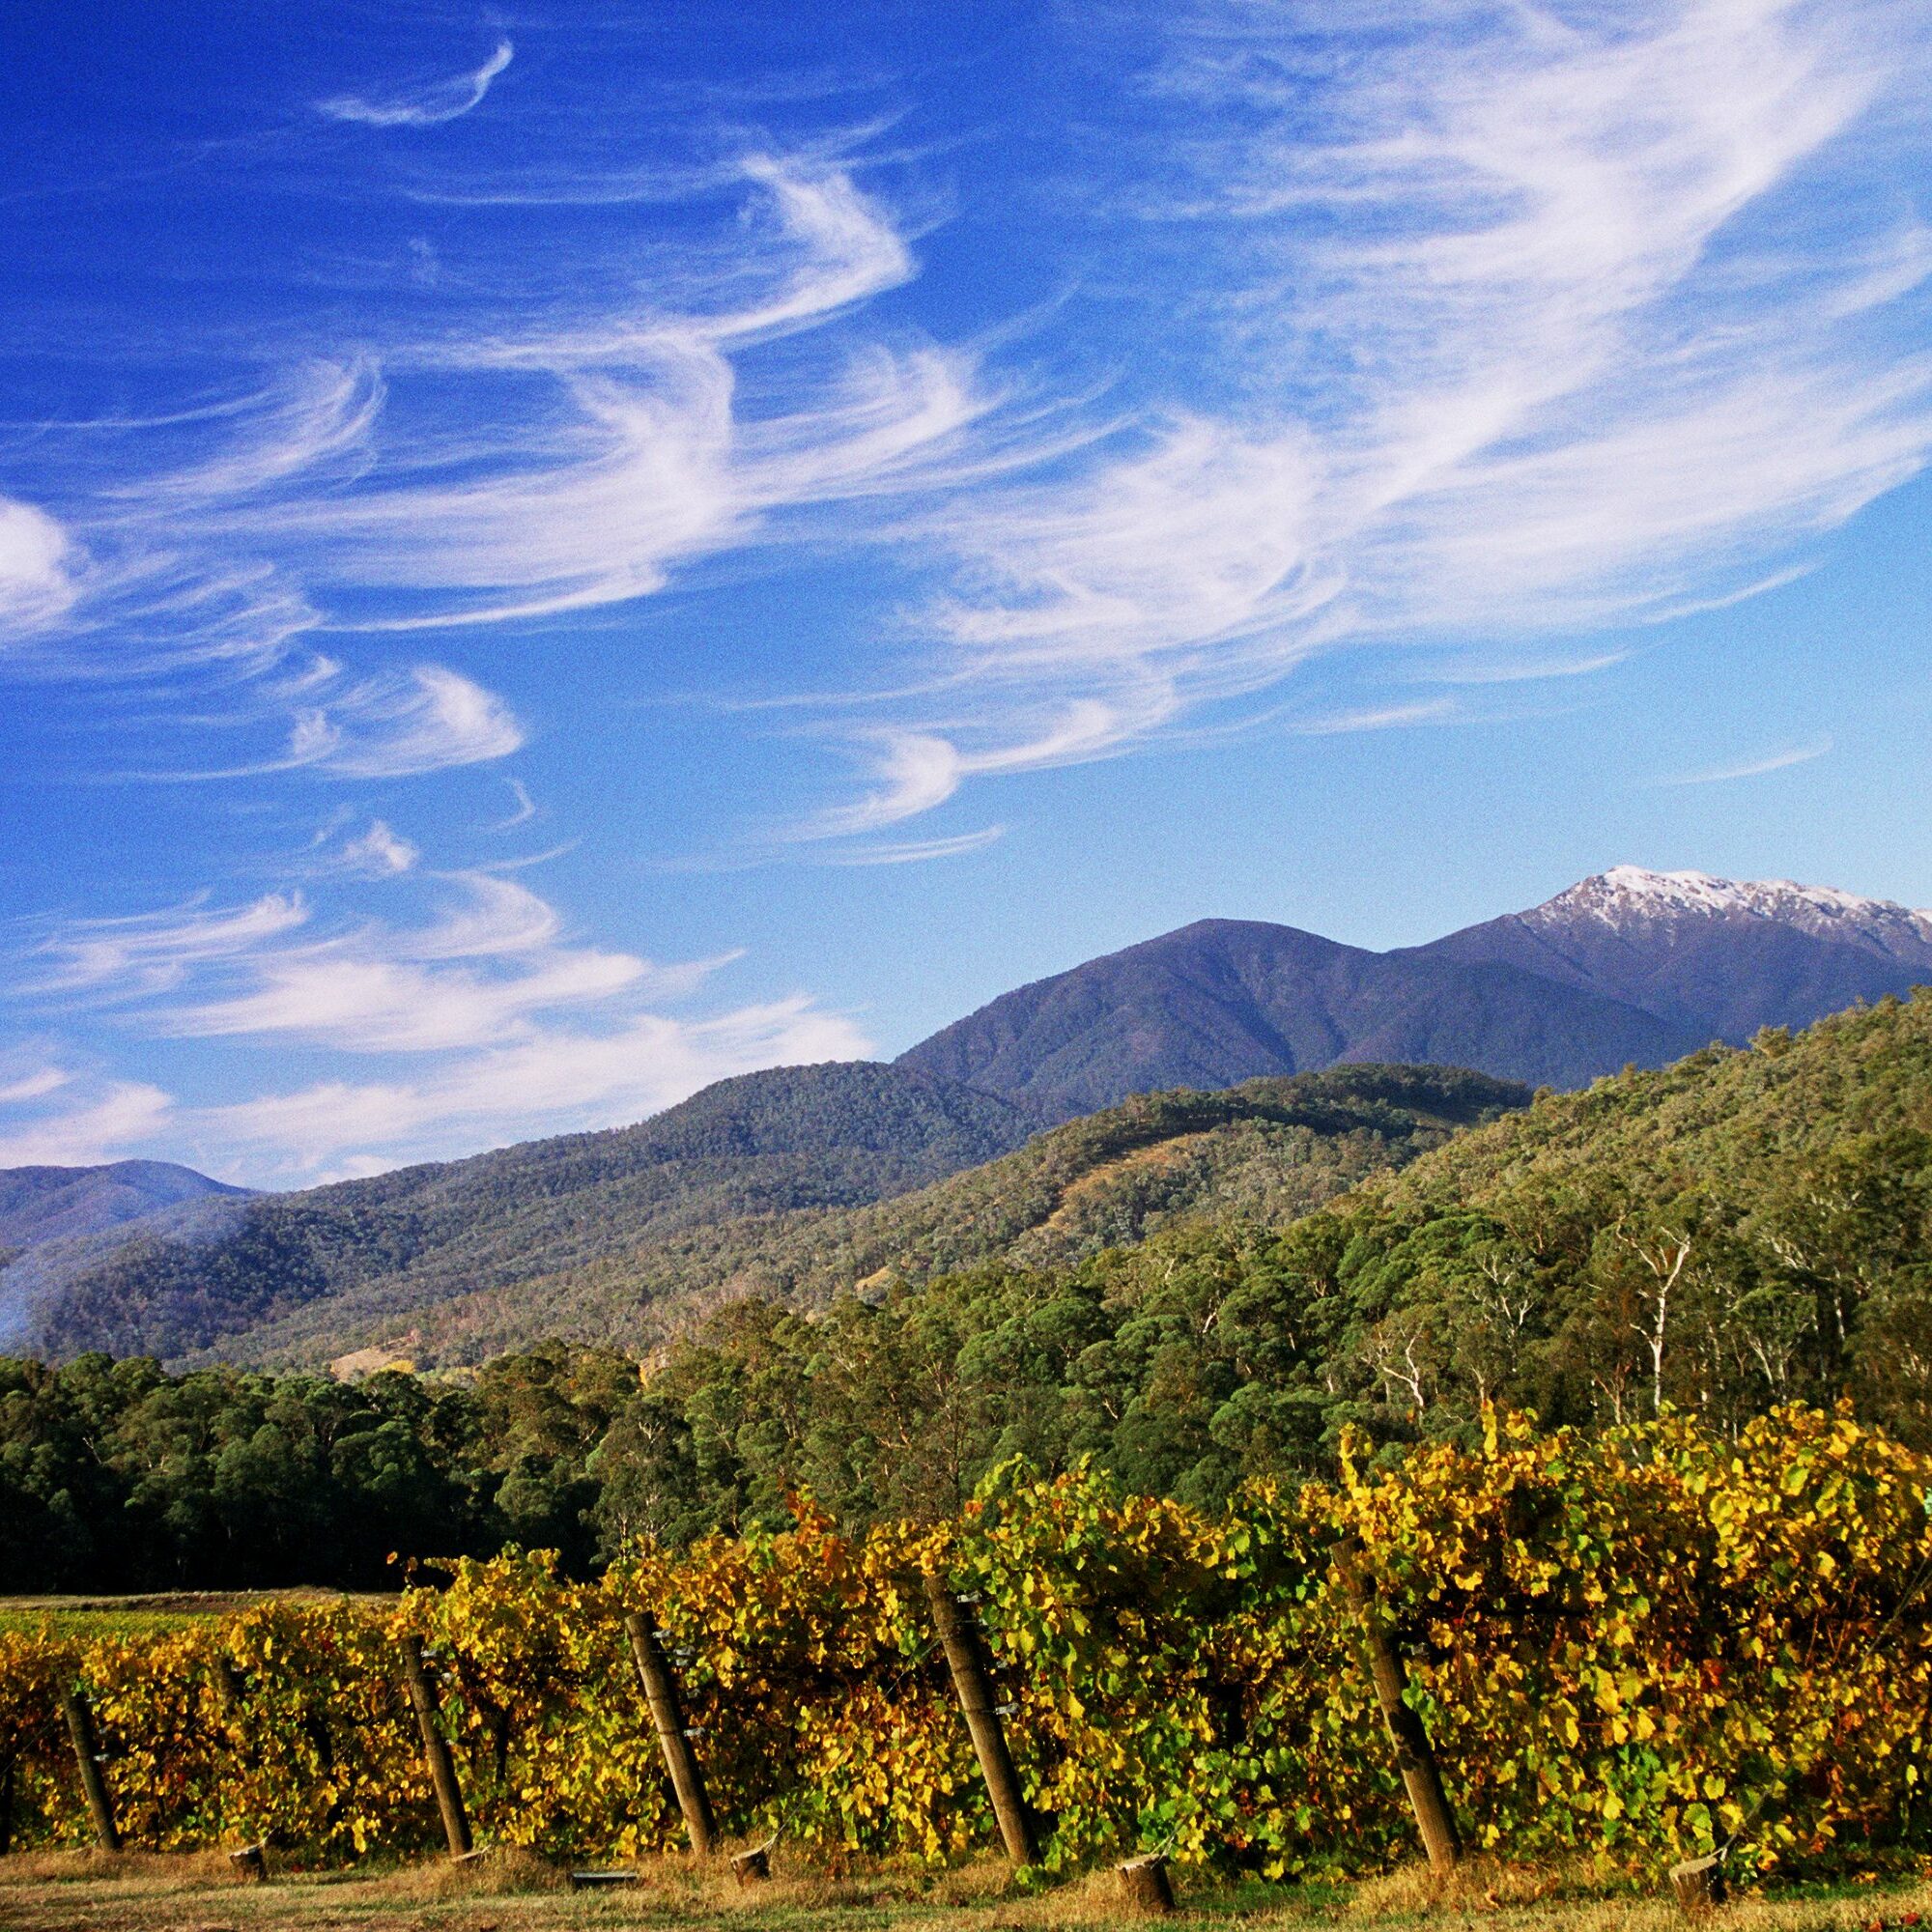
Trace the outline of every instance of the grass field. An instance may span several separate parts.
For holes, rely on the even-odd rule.
[[[257,1591],[198,1592],[188,1591],[119,1596],[0,1596],[0,1631],[35,1631],[49,1623],[58,1635],[79,1639],[100,1636],[153,1634],[177,1629],[200,1617],[237,1612],[268,1600],[323,1604],[346,1601],[387,1604],[396,1601],[392,1596],[356,1595],[311,1586]]]
[[[273,1876],[266,1886],[238,1882],[223,1855],[71,1854],[0,1858],[0,1926],[27,1932],[540,1932],[568,1927],[651,1928],[659,1932],[1104,1932],[1104,1927],[1147,1924],[1124,1912],[1113,1874],[1104,1872],[1037,1893],[1013,1889],[1003,1867],[989,1861],[948,1871],[871,1869],[838,1874],[779,1863],[770,1884],[741,1892],[722,1870],[669,1858],[639,1864],[638,1885],[597,1892],[569,1889],[567,1874],[519,1854],[491,1854],[469,1865]],[[1169,1923],[1197,1932],[1685,1932],[1685,1921],[1657,1887],[1581,1868],[1561,1871],[1474,1863],[1446,1896],[1418,1869],[1354,1885],[1233,1886],[1177,1875],[1180,1914]],[[1932,1923],[1932,1877],[1871,1884],[1773,1890],[1733,1900],[1706,1922],[1709,1932],[1866,1932]]]

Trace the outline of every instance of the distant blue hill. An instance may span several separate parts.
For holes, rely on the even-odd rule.
[[[0,1250],[15,1250],[41,1241],[97,1235],[181,1204],[209,1197],[243,1198],[252,1191],[220,1182],[185,1166],[163,1161],[130,1159],[99,1166],[33,1166],[0,1170]]]

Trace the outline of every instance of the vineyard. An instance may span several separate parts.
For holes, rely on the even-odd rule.
[[[803,1499],[785,1532],[630,1553],[594,1583],[567,1579],[542,1552],[458,1564],[391,1605],[270,1602],[168,1633],[75,1640],[47,1629],[0,1634],[0,1791],[14,1849],[83,1844],[95,1833],[72,1729],[82,1711],[103,1801],[128,1843],[165,1850],[264,1842],[296,1862],[422,1852],[444,1842],[408,1668],[420,1650],[428,1699],[479,1839],[569,1860],[627,1858],[685,1841],[625,1623],[641,1612],[655,1628],[682,1696],[684,1728],[725,1835],[941,1861],[992,1839],[993,1816],[936,1638],[925,1578],[935,1574],[976,1627],[1048,1868],[1148,1853],[1265,1876],[1370,1869],[1407,1853],[1415,1831],[1364,1656],[1368,1634],[1391,1639],[1465,1843],[1528,1859],[1590,1849],[1655,1863],[1724,1848],[1748,1870],[1829,1868],[1885,1850],[1932,1850],[1931,1463],[1840,1414],[1789,1408],[1722,1439],[1679,1417],[1581,1437],[1493,1415],[1480,1447],[1419,1449],[1392,1470],[1345,1469],[1336,1484],[1249,1492],[1222,1513],[1118,1493],[1086,1473],[1039,1483],[1009,1471],[956,1523],[890,1525],[848,1537]]]

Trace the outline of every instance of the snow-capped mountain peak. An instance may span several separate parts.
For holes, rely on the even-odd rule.
[[[1789,880],[1736,881],[1694,870],[1658,871],[1627,864],[1587,878],[1519,917],[1527,924],[1546,931],[1594,922],[1619,933],[1659,923],[1704,920],[1760,919],[1828,939],[1890,952],[1902,948],[1916,954],[1932,943],[1932,913],[1827,887],[1804,886]]]

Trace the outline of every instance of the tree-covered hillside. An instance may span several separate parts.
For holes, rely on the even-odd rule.
[[[669,1353],[606,1455],[612,1479],[630,1487],[639,1518],[675,1530],[775,1514],[788,1490],[809,1489],[850,1517],[952,1507],[992,1466],[1016,1454],[1048,1470],[1089,1455],[1133,1489],[1210,1501],[1251,1477],[1328,1467],[1344,1425],[1389,1443],[1473,1432],[1486,1400],[1536,1409],[1548,1422],[1610,1423],[1676,1406],[1728,1430],[1780,1401],[1842,1399],[1913,1443],[1932,1443],[1932,993],[1644,1073],[1622,1075],[1481,1127],[1288,1227],[1184,1222],[1070,1267],[990,1266],[900,1289],[877,1304],[847,1296],[815,1321],[769,1300],[736,1303]]]
[[[733,1217],[868,1202],[923,1184],[1018,1146],[1041,1122],[1009,1102],[923,1074],[867,1062],[772,1069],[719,1083],[640,1125],[525,1144],[465,1160],[420,1166],[292,1194],[258,1197],[209,1239],[146,1236],[55,1280],[14,1315],[11,1340],[53,1356],[89,1349],[172,1357],[215,1349],[288,1309],[362,1290],[378,1305],[406,1306],[487,1287],[509,1287],[611,1251]]]
[[[209,1198],[244,1199],[250,1190],[231,1186],[174,1163],[145,1160],[126,1160],[102,1165],[78,1167],[41,1166],[0,1169],[0,1251],[14,1251],[37,1242],[96,1235],[165,1208]]]
[[[1280,1227],[1377,1172],[1398,1167],[1461,1130],[1527,1101],[1525,1089],[1454,1068],[1364,1066],[1252,1083],[1226,1092],[1151,1094],[1043,1133],[1020,1150],[911,1193],[859,1208],[747,1214],[703,1225],[663,1216],[628,1246],[611,1239],[596,1258],[546,1275],[438,1297],[399,1293],[391,1276],[305,1303],[246,1334],[223,1339],[223,1355],[260,1362],[323,1362],[369,1347],[430,1362],[475,1361],[550,1334],[637,1350],[684,1331],[704,1310],[753,1293],[810,1308],[852,1289],[877,1295],[890,1284],[995,1262],[1030,1266],[1071,1264],[1184,1216]]]

